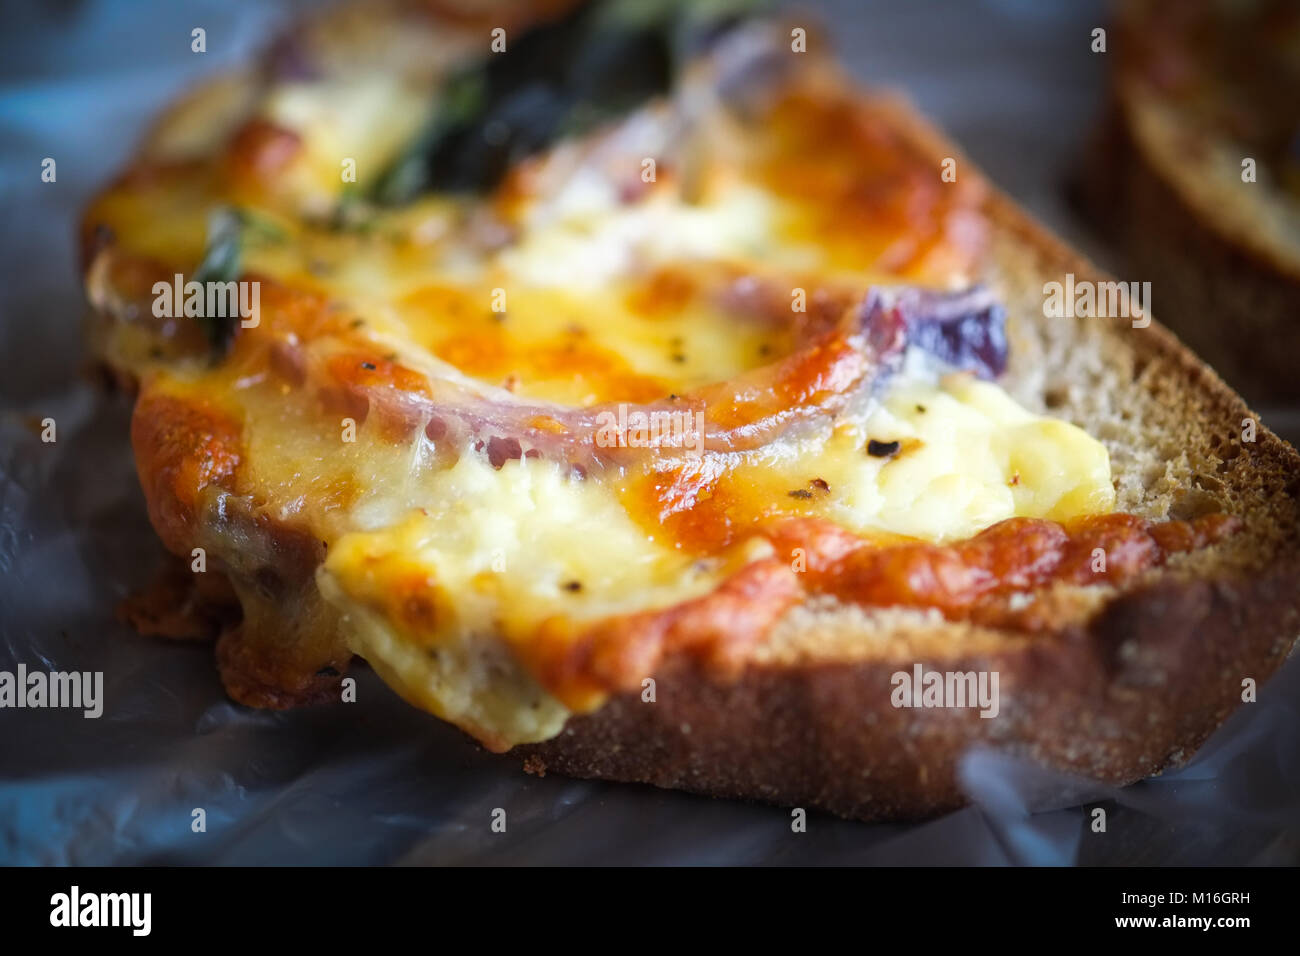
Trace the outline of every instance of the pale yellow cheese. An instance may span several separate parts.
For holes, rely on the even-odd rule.
[[[753,539],[738,546],[727,560],[702,560],[641,528],[626,512],[610,482],[573,480],[545,460],[511,461],[496,471],[480,457],[470,455],[421,484],[424,507],[390,526],[345,535],[332,549],[320,575],[322,591],[339,608],[354,650],[383,667],[405,696],[451,720],[509,744],[544,739],[562,726],[566,711],[525,676],[502,649],[502,639],[521,639],[552,614],[580,620],[671,605],[706,593],[740,562],[771,550]],[[936,541],[958,540],[1011,516],[1063,519],[1114,507],[1106,448],[1073,425],[1028,414],[996,386],[959,373],[936,383],[905,381],[890,391],[884,405],[860,424],[796,445],[778,444],[750,457],[736,472],[757,491],[805,486],[814,476],[830,486],[815,511],[857,532],[883,531]],[[437,622],[429,631],[387,621],[374,608],[413,580],[425,581]],[[862,451],[867,438],[904,441],[907,451],[892,459],[870,457]],[[501,680],[483,680],[483,659],[490,658]]]
[[[473,378],[523,399],[586,406],[608,401],[646,401],[734,377],[804,345],[787,331],[801,317],[783,310],[822,288],[858,289],[899,276],[841,275],[820,234],[795,229],[797,201],[732,157],[700,164],[697,152],[666,149],[685,127],[664,122],[665,103],[633,115],[603,141],[562,144],[537,162],[535,193],[513,198],[426,196],[401,209],[361,209],[363,228],[329,228],[322,222],[346,187],[347,164],[355,160],[358,196],[430,118],[426,57],[407,53],[411,76],[336,68],[317,82],[276,81],[258,104],[258,115],[299,135],[304,151],[278,181],[280,203],[262,211],[282,238],[245,237],[243,270],[317,292],[360,330],[345,344],[428,376]],[[498,747],[554,736],[569,711],[534,682],[510,650],[550,617],[581,623],[671,605],[708,593],[739,566],[771,552],[771,545],[745,534],[720,553],[701,555],[629,510],[616,472],[577,480],[546,459],[513,460],[494,470],[480,453],[463,449],[451,465],[418,426],[401,439],[381,436],[373,424],[323,417],[316,393],[280,381],[263,367],[232,383],[203,361],[172,371],[207,384],[239,411],[244,452],[239,479],[253,498],[302,523],[329,546],[316,580],[353,648],[405,697]],[[825,431],[775,443],[726,463],[727,479],[760,514],[768,502],[833,521],[852,531],[943,542],[963,539],[1013,515],[1061,520],[1112,509],[1114,497],[1106,448],[1069,423],[1032,415],[995,385],[910,362],[872,410]],[[215,168],[193,178],[149,180],[101,200],[98,215],[123,237],[124,249],[169,263],[199,261],[209,208],[231,200]],[[147,364],[148,336],[125,321],[109,353]],[[764,284],[772,299],[738,308],[728,297],[736,275]],[[934,287],[963,287],[972,281],[964,257],[951,270],[925,278]],[[294,344],[319,359],[340,344],[325,337]],[[873,457],[864,450],[870,439],[902,446],[894,457]],[[663,151],[657,181],[640,180],[645,159]],[[660,270],[671,273],[667,294],[645,305]],[[695,136],[717,125],[697,116]],[[192,130],[172,137],[189,148]],[[762,145],[762,127],[745,131]]]

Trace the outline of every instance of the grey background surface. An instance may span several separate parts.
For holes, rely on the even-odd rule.
[[[860,825],[813,814],[807,834],[791,834],[789,811],[632,787],[524,776],[515,760],[485,754],[455,731],[398,701],[372,674],[362,671],[358,704],[283,713],[252,712],[229,703],[222,693],[208,648],[144,641],[112,621],[113,605],[147,578],[158,556],[125,446],[127,412],[123,403],[104,405],[77,378],[82,301],[71,239],[79,209],[122,162],[148,118],[193,79],[244,57],[291,6],[280,2],[59,2],[7,3],[0,39],[0,357],[0,669],[104,670],[108,705],[98,721],[63,711],[0,711],[0,863],[1090,863],[1296,862],[1300,857],[1300,677],[1295,662],[1215,737],[1188,769],[1120,791],[1051,777],[992,755],[974,754],[962,770],[974,807],[920,826]],[[1106,63],[1088,50],[1089,32],[1105,20],[1099,3],[1022,0],[835,0],[814,5],[851,68],[865,80],[906,90],[1004,190],[1105,265],[1116,266],[1070,214],[1061,187],[1095,112]],[[49,414],[60,422],[57,445],[37,442],[28,424]],[[1083,806],[1110,809],[1107,833],[1091,833]],[[190,54],[189,30],[199,24],[208,30],[209,54]],[[510,814],[507,834],[489,832],[490,811],[501,806]],[[40,160],[57,157],[58,183],[39,182]],[[191,812],[202,807],[208,832],[191,833]]]

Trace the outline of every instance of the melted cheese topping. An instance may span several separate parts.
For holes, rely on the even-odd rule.
[[[481,458],[467,456],[426,484],[428,506],[389,527],[345,535],[332,549],[321,573],[321,589],[341,610],[356,652],[386,668],[388,678],[413,702],[479,734],[511,744],[545,739],[559,731],[569,710],[507,665],[500,642],[528,641],[539,621],[558,615],[582,621],[679,603],[712,591],[739,564],[772,551],[760,538],[744,538],[724,556],[704,556],[683,544],[691,534],[672,533],[630,510],[611,483],[572,480],[544,460],[511,461],[495,471]],[[783,514],[820,514],[869,537],[958,541],[1012,515],[1058,519],[1111,510],[1114,503],[1107,452],[1101,444],[1067,423],[1028,414],[995,385],[954,374],[937,383],[907,381],[893,388],[882,408],[860,425],[839,428],[824,440],[770,447],[733,470],[727,479],[746,512],[737,521]],[[865,436],[899,443],[906,450],[887,460],[864,454]],[[497,674],[510,674],[503,688],[468,645],[489,656]],[[809,489],[812,478],[828,486],[805,499],[788,494]]]
[[[732,480],[770,503],[766,513],[819,514],[861,534],[881,533],[945,543],[966,538],[1008,517],[1021,516],[1058,520],[1111,510],[1115,502],[1106,448],[1071,424],[1028,414],[995,385],[956,373],[936,383],[905,379],[891,387],[882,407],[861,424],[844,423],[822,444],[766,453],[737,469]],[[873,457],[864,451],[870,441],[899,444],[899,451],[891,457]],[[807,491],[812,497],[790,496],[794,490]]]
[[[669,151],[652,184],[640,178],[647,141],[669,142],[662,104],[632,116],[608,135],[557,149],[528,163],[487,199],[427,197],[401,210],[370,211],[361,227],[324,228],[318,221],[342,157],[356,157],[370,176],[424,120],[426,107],[396,78],[353,83],[334,75],[327,83],[273,83],[255,117],[284,128],[253,126],[210,162],[146,165],[95,203],[87,224],[112,228],[123,266],[93,298],[119,321],[98,347],[111,363],[134,371],[147,392],[160,389],[220,404],[241,434],[238,492],[275,520],[303,529],[329,547],[317,581],[352,646],[406,697],[499,748],[556,734],[571,709],[599,706],[600,694],[560,704],[520,663],[515,651],[551,619],[591,622],[699,598],[773,547],[753,534],[754,523],[784,516],[820,516],[879,540],[959,540],[1011,515],[1065,519],[1114,507],[1106,449],[1074,426],[1025,412],[995,385],[912,362],[867,416],[725,460],[707,455],[666,472],[590,475],[584,481],[545,459],[512,460],[495,469],[483,454],[462,448],[452,457],[423,431],[331,403],[300,383],[301,363],[357,355],[357,365],[407,388],[440,376],[463,376],[533,399],[583,406],[605,401],[648,402],[763,365],[797,348],[812,314],[791,309],[797,295],[856,300],[874,280],[961,287],[978,273],[978,186],[947,184],[855,96],[814,85],[777,97],[766,116],[730,133],[729,148],[708,152],[709,132],[735,120],[706,113],[695,126],[696,149]],[[244,275],[264,277],[261,324],[241,332],[232,355],[217,366],[178,347],[190,333],[176,322],[150,327],[121,303],[132,284],[194,269],[211,206],[232,200],[256,211],[267,229],[245,236]],[[889,458],[866,453],[869,440],[899,446]]]

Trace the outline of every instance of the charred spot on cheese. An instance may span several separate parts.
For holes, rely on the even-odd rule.
[[[902,447],[900,442],[896,440],[892,441],[879,441],[875,439],[869,439],[867,446],[867,452],[870,456],[880,458],[890,458],[896,455]]]

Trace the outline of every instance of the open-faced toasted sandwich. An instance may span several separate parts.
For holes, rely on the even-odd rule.
[[[954,766],[968,748],[986,746],[1111,782],[1129,782],[1181,761],[1283,661],[1300,631],[1300,458],[1121,288],[1033,225],[899,100],[854,89],[828,58],[813,25],[717,3],[492,4],[391,0],[349,4],[297,26],[257,64],[199,88],[163,116],[128,169],[85,213],[83,236],[94,355],[135,400],[131,439],[153,527],[183,565],[183,581],[126,607],[141,629],[186,637],[218,632],[216,658],[229,695],[248,706],[281,708],[348,697],[348,667],[361,657],[400,695],[531,768],[813,807],[863,819],[924,816],[961,804]]]

